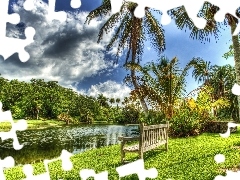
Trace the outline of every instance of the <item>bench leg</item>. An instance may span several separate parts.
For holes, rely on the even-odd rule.
[[[166,151],[168,151],[168,143],[165,144]]]
[[[121,163],[124,164],[125,158],[125,153],[126,152],[122,151],[121,156]]]
[[[121,162],[123,165],[125,157],[125,153],[123,149],[124,143],[122,141],[121,146]]]
[[[141,150],[140,149],[139,154],[140,158],[143,159],[143,151]]]

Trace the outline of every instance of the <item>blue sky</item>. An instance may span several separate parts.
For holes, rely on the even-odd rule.
[[[106,54],[103,47],[111,36],[107,34],[105,40],[100,44],[96,43],[98,31],[104,21],[100,22],[95,21],[88,26],[83,24],[87,13],[100,5],[101,0],[82,0],[82,6],[75,10],[70,7],[70,0],[56,0],[56,11],[64,11],[68,12],[68,21],[62,24],[58,22],[48,22],[45,17],[46,13],[44,10],[48,5],[44,3],[36,5],[35,11],[27,12],[21,7],[23,0],[12,0],[11,2],[19,3],[11,8],[10,12],[17,12],[21,17],[21,21],[26,26],[33,26],[36,30],[35,42],[25,49],[31,54],[30,60],[25,63],[21,62],[16,53],[5,61],[0,57],[0,72],[2,76],[11,79],[16,79],[28,81],[32,78],[39,78],[47,80],[57,80],[62,85],[66,87],[70,87],[82,93],[94,96],[101,92],[108,97],[122,97],[128,95],[130,89],[123,84],[123,79],[127,73],[121,66],[115,67],[112,62],[114,53]],[[189,32],[178,30],[173,21],[170,25],[164,26],[166,42],[166,50],[163,54],[170,59],[176,56],[179,60],[181,68],[183,67],[194,57],[200,57],[207,61],[211,61],[212,64],[222,65],[227,64],[235,65],[233,59],[225,60],[222,56],[228,49],[231,42],[231,36],[229,28],[222,32],[220,40],[216,43],[214,39],[210,42],[201,43],[200,41],[194,40],[189,38]],[[145,47],[142,64],[157,59],[157,56],[153,49],[149,48],[151,44],[147,43]],[[7,35],[11,37],[16,35],[20,38],[24,38],[24,34],[18,30],[12,25],[7,25]],[[187,90],[188,92],[194,89],[198,86],[192,77],[191,74],[187,77]],[[33,0],[39,3],[40,0]]]

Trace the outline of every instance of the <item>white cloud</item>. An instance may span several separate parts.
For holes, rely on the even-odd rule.
[[[68,17],[67,21],[62,23],[55,21],[49,22],[46,17],[47,13],[47,4],[40,0],[34,0],[36,6],[33,11],[25,11],[23,7],[23,0],[19,0],[13,7],[14,11],[19,14],[21,18],[21,22],[24,22],[26,26],[31,26],[35,28],[36,34],[34,38],[35,42],[27,47],[25,49],[29,52],[31,57],[28,62],[23,63],[14,56],[11,57],[5,61],[0,60],[0,71],[3,77],[10,79],[17,79],[25,81],[28,81],[33,78],[41,78],[47,80],[57,80],[62,86],[68,86],[75,82],[78,82],[87,77],[98,74],[99,72],[108,68],[114,68],[112,62],[105,59],[103,51],[107,41],[102,41],[101,45],[97,43],[98,32],[101,25],[107,20],[98,21],[94,20],[88,25],[84,25],[88,12],[81,12],[73,14],[67,13]],[[20,38],[24,38],[24,34],[19,32],[13,25],[8,28],[8,36],[17,36]],[[106,39],[110,39],[111,33],[105,35]]]
[[[95,84],[97,85],[92,85],[90,89],[86,92],[84,93],[90,96],[97,97],[99,93],[100,94],[103,94],[105,97],[110,98],[120,98],[121,102],[124,98],[124,97],[128,97],[130,92],[131,92],[131,89],[127,86],[123,84],[118,83],[110,80],[103,83]]]

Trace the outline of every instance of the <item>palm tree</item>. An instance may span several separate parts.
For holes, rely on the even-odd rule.
[[[226,86],[230,84],[232,85],[234,81],[234,78],[233,80],[232,76],[234,73],[234,69],[231,65],[219,66],[215,65],[214,67],[213,65],[213,74],[210,82],[214,88],[215,92],[213,93],[218,97],[216,98],[224,97],[225,95],[226,89],[227,91]]]
[[[178,60],[176,57],[171,60],[165,57],[161,57],[158,63],[151,62],[145,65],[144,67],[138,66],[138,69],[141,74],[139,80],[141,85],[140,89],[142,96],[146,98],[152,107],[153,107],[157,110],[164,112],[167,118],[171,119],[173,115],[173,109],[181,95],[183,94],[185,86],[185,78],[189,69],[192,67],[190,63],[186,65],[186,66],[182,71],[178,66]],[[131,93],[133,97],[136,93],[136,90]]]
[[[129,63],[135,64],[139,64],[143,53],[144,44],[147,39],[150,40],[151,44],[160,55],[165,49],[165,43],[164,32],[162,28],[157,20],[152,14],[149,8],[145,8],[145,17],[140,19],[134,16],[134,11],[138,4],[134,3],[125,1],[124,2],[119,12],[114,14],[110,16],[106,23],[101,27],[98,37],[98,42],[100,42],[103,36],[104,32],[108,33],[109,31],[114,30],[114,34],[110,40],[107,46],[107,50],[109,50],[113,47],[115,43],[118,43],[118,46],[116,55],[118,59],[120,53],[126,49],[126,55],[125,64]],[[103,0],[101,6],[90,12],[87,17],[86,22],[90,23],[91,20],[99,18],[109,15],[111,12],[111,4],[110,0]],[[130,74],[133,85],[136,90],[140,87],[137,82],[137,78],[135,73],[135,69],[130,69]],[[148,108],[144,100],[140,94],[138,94],[143,110],[147,112]]]
[[[224,22],[220,23],[215,21],[214,16],[219,9],[219,8],[207,2],[205,2],[201,10],[200,11],[199,16],[207,20],[207,23],[205,28],[204,29],[200,29],[196,28],[194,24],[190,18],[188,16],[186,11],[183,6],[178,8],[172,9],[170,12],[170,14],[175,21],[176,24],[178,28],[182,30],[187,29],[191,30],[190,37],[194,39],[198,39],[202,41],[210,41],[210,37],[214,34],[215,39],[218,39],[220,34],[220,30],[223,29],[223,25],[227,25],[230,26],[232,38],[232,45],[234,53],[235,68],[236,78],[236,83],[240,85],[240,49],[239,36],[237,35],[233,35],[238,23],[238,19],[230,14],[228,12],[225,16]],[[239,113],[240,111],[240,96],[238,96],[238,97]],[[239,9],[235,12],[238,17],[240,16]]]
[[[103,94],[99,94],[97,98],[98,103],[99,101],[100,106],[104,107],[108,107],[109,106],[107,102],[108,101],[108,97],[107,99]]]
[[[215,65],[214,67],[213,65],[213,75],[210,81],[210,83],[214,90],[213,93],[215,101],[216,100],[223,97],[228,99],[230,103],[230,107],[227,107],[226,110],[226,114],[227,114],[231,115],[233,119],[238,119],[238,113],[236,113],[238,109],[238,105],[237,98],[236,96],[232,94],[231,90],[233,85],[236,80],[236,77],[234,67],[230,66],[232,65],[219,66]]]
[[[110,98],[109,101],[111,104],[111,106],[114,102],[115,104],[115,99],[114,98]]]
[[[120,98],[116,98],[117,108],[118,111],[118,105],[120,102]]]
[[[202,82],[204,85],[209,84],[210,79],[212,74],[212,69],[211,62],[209,61],[205,61],[202,59],[198,58],[194,58],[194,59],[190,61],[190,63],[194,68],[193,73],[192,71],[192,75],[198,83]]]

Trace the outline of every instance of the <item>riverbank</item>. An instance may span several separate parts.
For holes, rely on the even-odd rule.
[[[27,129],[32,129],[34,130],[39,129],[43,129],[56,127],[56,128],[60,127],[65,126],[66,123],[62,121],[56,120],[27,120],[27,125],[28,123]],[[9,131],[11,128],[11,123],[6,121],[7,122],[1,122],[0,125],[0,131]],[[14,120],[14,122],[16,122],[19,120]]]
[[[158,170],[158,179],[173,179],[184,180],[188,179],[209,180],[213,180],[216,176],[220,174],[224,175],[225,169],[230,169],[234,167],[237,167],[240,162],[240,149],[235,147],[240,146],[240,134],[238,129],[238,132],[234,133],[228,138],[222,138],[217,134],[206,133],[196,137],[183,138],[169,139],[169,150],[167,153],[163,146],[158,148],[157,150],[151,151],[144,154],[145,166],[145,170],[154,167]],[[115,145],[97,149],[93,149],[73,156],[71,159],[74,168],[70,171],[66,172],[62,171],[61,165],[60,161],[51,163],[49,166],[51,174],[51,179],[55,180],[60,179],[79,179],[79,171],[86,168],[93,169],[98,173],[108,170],[108,179],[119,179],[118,175],[115,168],[121,166],[120,161],[120,145]],[[25,177],[22,170],[22,167],[16,167],[14,168],[5,170],[7,180],[21,179]],[[42,163],[34,164],[34,173],[39,174],[46,172]],[[214,160],[214,156],[218,154],[224,154],[226,158],[225,163],[217,164]],[[127,158],[132,161],[136,159],[138,155],[131,154],[127,154]],[[138,179],[136,175],[132,175],[121,179]]]
[[[54,120],[27,120],[28,127],[26,128],[29,130],[47,129],[48,128],[58,128],[68,126],[85,125],[87,124],[85,123],[73,124],[65,125],[67,124],[63,121],[61,121],[53,119]],[[9,121],[8,123],[7,121],[5,122],[1,122],[0,125],[0,133],[1,131],[5,132],[9,131],[11,129],[11,125]],[[103,121],[105,122],[101,121],[103,122],[96,122],[92,124],[104,124],[109,125],[114,123],[110,123]],[[14,122],[17,122],[19,120],[14,120]]]

